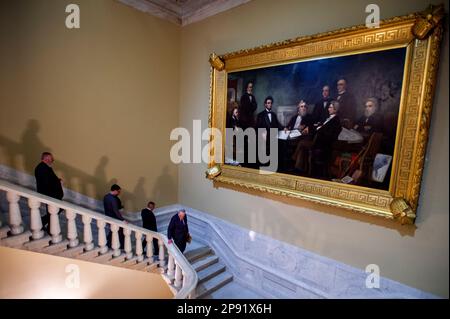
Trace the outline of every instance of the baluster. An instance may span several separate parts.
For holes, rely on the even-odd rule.
[[[175,278],[174,285],[176,288],[180,288],[182,283],[182,272],[181,268],[178,263],[175,263]]]
[[[9,224],[11,229],[11,233],[14,235],[21,234],[24,230],[24,228],[22,224],[22,218],[18,202],[20,198],[20,196],[16,193],[8,190],[7,195],[7,199],[9,203]]]
[[[52,205],[48,205],[48,209],[50,216],[50,233],[52,238],[51,241],[54,244],[58,243],[62,241],[62,237],[59,219],[58,212],[59,214],[59,207]]]
[[[186,286],[186,282],[187,280],[186,275],[184,270],[182,270],[182,279],[183,277],[182,283],[182,287],[185,287]]]
[[[91,222],[92,218],[91,217],[87,215],[84,215],[83,214],[82,219],[84,226],[84,235],[83,235],[85,246],[85,251],[89,251],[93,249],[94,247],[92,232],[91,226]]]
[[[103,220],[97,220],[98,234],[98,245],[100,248],[100,254],[105,254],[107,251],[108,253],[107,241],[105,228],[106,226],[106,222]]]
[[[32,231],[32,238],[35,240],[39,239],[43,237],[44,237],[44,232],[42,229],[42,222],[39,208],[40,208],[41,203],[35,198],[29,198],[28,200],[28,204],[30,208],[30,227]]]
[[[147,234],[145,235],[146,241],[146,250],[147,248],[146,254],[147,258],[151,259],[153,263],[153,253],[154,255],[153,246],[153,239],[151,235]]]
[[[169,276],[173,276],[174,274],[174,260],[173,256],[169,253],[168,258],[168,262],[167,275]]]
[[[137,258],[137,262],[139,262],[143,261],[144,257],[143,255],[142,238],[142,233],[138,232],[135,232],[136,246],[135,250]]]
[[[131,229],[127,228],[123,228],[124,236],[125,236],[124,245],[124,249],[126,257],[124,257],[128,260],[132,258],[133,256],[131,242]]]
[[[113,256],[116,257],[120,256],[121,252],[120,247],[119,235],[118,234],[119,226],[115,224],[111,224],[112,238],[111,248],[113,249]]]
[[[67,237],[69,240],[69,247],[74,247],[78,246],[79,242],[78,236],[75,219],[76,217],[76,213],[72,210],[66,210],[66,217],[68,221],[67,226]]]
[[[162,240],[158,238],[159,252],[159,265],[160,267],[164,267],[165,265],[165,259],[164,261],[165,255],[164,248],[164,244]]]

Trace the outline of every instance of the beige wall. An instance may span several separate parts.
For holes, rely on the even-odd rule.
[[[180,165],[178,170],[169,160],[170,143],[168,136],[171,129],[179,125],[191,128],[193,119],[201,119],[207,127],[209,92],[209,72],[208,57],[211,52],[223,53],[295,37],[363,23],[366,0],[335,1],[257,0],[182,29],[111,0],[43,1],[0,1],[0,163],[31,173],[42,149],[52,149],[58,161],[55,167],[66,181],[67,186],[90,196],[102,196],[111,182],[116,179],[127,192],[127,208],[134,210],[140,207],[147,198],[153,198],[161,205],[178,202],[194,207],[253,230],[361,268],[370,263],[379,264],[382,275],[424,290],[448,297],[448,75],[448,33],[444,42],[429,145],[416,231],[406,230],[383,221],[304,202],[287,201],[280,203],[267,194],[244,193],[222,188],[216,189],[204,178],[205,164]],[[428,0],[392,1],[379,1],[383,18],[421,10],[428,4]],[[80,3],[81,13],[81,30],[67,30],[64,25],[66,3]]]
[[[0,247],[0,299],[98,299],[115,299],[119,298],[138,299],[166,299],[173,298],[173,294],[160,274],[140,271],[68,258],[4,247]],[[78,288],[71,286],[79,283]]]
[[[353,214],[304,202],[287,201],[282,204],[265,194],[248,194],[222,188],[214,189],[210,181],[204,178],[205,164],[181,165],[179,171],[179,198],[180,202],[253,230],[307,249],[322,255],[362,268],[371,263],[379,264],[381,275],[448,298],[449,267],[448,224],[448,124],[448,34],[445,36],[437,91],[431,124],[432,128],[415,232],[408,231],[376,218],[358,217]],[[364,9],[369,2],[364,0],[334,1],[319,0],[311,1],[287,0],[282,1],[264,0],[255,0],[250,3],[182,29],[181,64],[180,125],[191,128],[193,119],[201,119],[207,128],[209,92],[209,72],[208,57],[211,52],[224,53],[296,37],[364,23],[365,18]],[[430,3],[426,0],[407,1],[380,1],[382,19],[422,10]]]
[[[177,202],[178,169],[169,160],[170,141],[168,137],[171,130],[178,122],[179,60],[180,30],[178,26],[133,9],[118,2],[109,0],[87,0],[67,1],[53,0],[27,1],[7,0],[0,3],[0,163],[21,170],[32,173],[42,151],[50,149],[56,157],[56,169],[63,178],[67,187],[88,195],[100,198],[108,191],[111,183],[116,180],[125,191],[123,195],[127,209],[138,210],[150,199],[154,199],[160,206]],[[79,3],[81,12],[81,29],[68,30],[65,26],[65,6],[70,3]]]

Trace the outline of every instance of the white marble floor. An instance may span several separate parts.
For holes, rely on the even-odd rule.
[[[260,299],[264,298],[254,292],[232,281],[216,291],[211,294],[207,296],[203,297],[203,299]]]

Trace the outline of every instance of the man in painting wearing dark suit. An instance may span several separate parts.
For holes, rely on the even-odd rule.
[[[310,128],[313,123],[313,116],[309,114],[308,113],[308,107],[305,101],[300,101],[298,105],[298,110],[297,114],[292,117],[289,122],[285,129],[289,130],[298,130],[303,134],[307,134],[310,129]]]
[[[347,86],[347,79],[342,78],[337,81],[337,85],[338,95],[336,99],[339,103],[340,107],[339,114],[342,126],[348,129],[352,129],[354,125],[356,111],[356,102],[354,96],[348,91]]]
[[[257,143],[259,148],[260,143],[266,143],[266,155],[270,155],[270,137],[271,139],[270,130],[271,128],[275,128],[279,130],[283,129],[278,121],[277,116],[272,110],[273,102],[274,101],[272,96],[267,96],[264,101],[265,108],[262,112],[258,113],[256,123],[256,127],[258,130],[257,134],[258,138]],[[274,138],[278,138],[277,136]]]
[[[41,156],[41,161],[36,167],[34,173],[35,173],[37,192],[44,195],[60,200],[63,198],[64,194],[62,186],[62,181],[54,172],[52,168],[54,161],[53,155],[48,152],[43,152]],[[45,229],[49,232],[49,226],[50,216],[47,206],[47,211],[46,215],[41,218],[43,227]]]
[[[322,125],[318,126],[316,129],[314,138],[311,140],[305,140],[299,143],[293,157],[295,161],[295,166],[300,172],[300,173],[315,177],[322,177],[326,174],[324,165],[326,165],[331,155],[332,145],[337,139],[342,129],[340,119],[338,115],[340,107],[339,102],[333,100],[329,105],[328,109],[329,115]],[[322,165],[323,170],[319,171],[317,170],[318,164]]]
[[[168,228],[167,235],[169,244],[175,243],[182,253],[184,252],[189,234],[188,221],[187,222],[186,210],[182,209],[171,218]]]
[[[354,127],[354,129],[364,134],[370,135],[371,133],[378,132],[382,132],[383,128],[383,118],[378,112],[378,103],[377,99],[373,98],[368,98],[365,104],[365,108],[364,115],[359,118]]]
[[[310,172],[312,177],[324,178],[328,179],[328,165],[331,158],[333,145],[337,140],[342,128],[340,117],[337,115],[340,111],[340,103],[336,101],[332,101],[329,106],[329,117],[327,118],[322,126],[317,127],[310,154],[311,170]]]
[[[142,227],[149,230],[156,232],[157,232],[157,227],[156,218],[153,212],[155,208],[155,203],[151,200],[147,205],[147,207],[143,209],[142,208],[141,215],[143,225]],[[158,240],[155,238],[153,238],[153,252],[154,256],[159,254]],[[145,238],[142,242],[142,245],[144,249],[147,247],[147,242]]]
[[[248,82],[246,88],[246,92],[241,96],[239,108],[238,110],[239,114],[240,124],[243,130],[247,129],[249,127],[254,127],[254,113],[257,108],[257,103],[254,95],[253,94],[253,82]]]
[[[328,85],[324,85],[322,89],[322,96],[321,100],[316,103],[312,114],[313,119],[315,126],[316,127],[323,124],[326,119],[329,117],[328,108],[329,105],[332,100],[330,96],[330,88]]]

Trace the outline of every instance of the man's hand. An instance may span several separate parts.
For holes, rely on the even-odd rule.
[[[309,133],[309,129],[307,126],[306,129],[305,127],[301,133],[304,135],[310,134]]]
[[[172,239],[169,239],[168,242],[168,244],[172,244],[173,240],[172,242]]]

